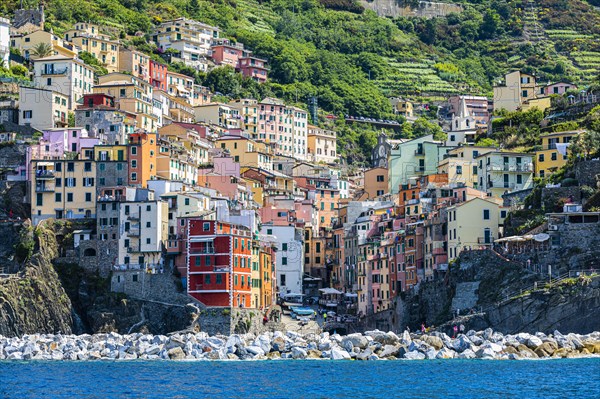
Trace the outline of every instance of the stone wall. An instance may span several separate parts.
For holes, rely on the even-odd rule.
[[[512,192],[503,194],[502,197],[503,201],[503,205],[508,207],[515,206],[521,204],[524,200],[532,191],[531,187],[530,189],[526,189]]]
[[[152,274],[142,270],[126,270],[124,271],[113,271],[111,279],[111,291],[123,293],[132,298],[143,300],[147,300],[179,305],[185,305],[189,303],[193,303],[199,307],[205,307],[193,298],[180,291],[180,287],[177,283],[177,278],[171,274],[166,272],[164,273]]]
[[[263,324],[263,316],[262,312],[256,309],[232,309],[225,307],[211,307],[200,311],[199,322],[200,330],[211,335],[215,335],[220,334],[224,335],[249,333],[258,334],[268,331],[285,331],[285,327],[282,323],[270,322]]]
[[[597,180],[596,175],[600,175],[600,160],[589,160],[587,161],[583,161],[576,163],[574,167],[575,177],[579,182],[580,185],[587,185],[597,189]]]
[[[574,202],[581,202],[581,190],[579,186],[574,186],[572,187],[562,187],[542,188],[542,196],[541,200],[543,209],[547,212],[562,212],[562,205],[560,205],[560,199],[567,200],[571,197]],[[557,209],[557,203],[559,206]]]
[[[416,7],[411,7],[398,0],[375,0],[369,1],[365,0],[361,0],[360,4],[366,8],[374,11],[380,16],[401,17],[418,17],[431,18],[445,16],[451,13],[459,13],[463,11],[462,6],[455,4],[424,1],[419,1],[418,6]]]

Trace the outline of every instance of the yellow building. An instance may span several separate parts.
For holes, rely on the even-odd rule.
[[[499,236],[500,212],[500,207],[498,203],[491,199],[474,198],[470,200],[447,208],[448,216],[448,259],[452,260],[457,258],[463,249],[468,248],[490,247]]]
[[[153,87],[148,82],[127,74],[117,72],[98,77],[98,84],[93,87],[93,92],[107,94],[113,96],[117,104],[119,109],[136,114],[137,127],[149,132],[156,132],[158,127],[158,118],[153,112]]]
[[[228,103],[229,106],[237,110],[239,115],[243,122],[243,127],[246,132],[254,139],[258,139],[258,122],[259,118],[258,111],[258,101],[253,99],[240,99]]]
[[[138,51],[124,48],[120,48],[118,60],[118,70],[121,72],[125,72],[130,73],[134,76],[148,82],[150,81],[150,75],[149,71],[150,65],[150,60],[148,56]]]
[[[31,212],[33,224],[36,225],[41,221],[48,218],[65,219],[94,218],[96,206],[96,166],[94,160],[32,160],[29,166],[31,171],[30,186]]]
[[[566,164],[568,157],[568,143],[584,131],[568,131],[566,132],[558,132],[541,135],[542,143],[541,147],[535,152],[535,171],[536,177],[540,177],[542,178],[550,175]]]
[[[48,129],[58,127],[66,127],[68,124],[68,117],[69,109],[68,107],[69,97],[61,93],[55,91],[33,87],[21,86],[19,89],[19,124],[29,126],[39,130]]]
[[[119,71],[119,54],[120,44],[118,40],[112,40],[109,35],[101,34],[99,26],[93,24],[83,23],[77,23],[74,28],[65,32],[65,39],[73,43],[78,49],[91,53],[107,68],[108,72],[114,72]]]
[[[242,136],[229,135],[218,138],[215,142],[216,147],[219,148],[226,149],[236,162],[240,163],[241,166],[251,167],[255,167],[271,171],[272,169],[272,154],[265,144]]]
[[[30,54],[32,49],[41,43],[47,43],[52,45],[54,51],[52,55],[59,55],[70,58],[76,57],[78,53],[78,49],[71,44],[65,41],[53,33],[41,30],[37,30],[28,34],[19,34],[11,35],[10,42],[10,47],[13,47],[19,50],[22,55],[27,59],[34,59],[38,58]]]
[[[462,146],[449,150],[447,156],[438,163],[438,173],[444,173],[448,175],[448,182],[450,186],[456,186],[463,183],[466,187],[478,188],[478,164],[475,158],[483,154],[496,150],[490,147],[466,146]]]
[[[519,71],[515,71],[505,75],[505,83],[493,87],[493,106],[494,110],[504,109],[508,111],[515,111],[518,109],[525,111],[532,108],[537,108],[543,111],[550,107],[550,98],[539,94],[541,89],[537,86],[535,76],[523,73]]]
[[[307,144],[308,160],[314,162],[335,163],[338,159],[336,144],[337,143],[336,132],[309,125],[308,130]]]
[[[94,146],[94,160],[99,161],[127,161],[127,157],[128,149],[127,145],[122,144],[122,145],[117,144],[115,145],[98,145]]]
[[[398,98],[391,98],[390,101],[392,105],[394,113],[398,115],[404,116],[406,118],[412,118],[414,114],[413,113],[413,105],[410,101]]]

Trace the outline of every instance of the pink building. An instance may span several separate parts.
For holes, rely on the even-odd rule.
[[[258,139],[266,142],[278,148],[283,147],[285,143],[292,144],[293,130],[293,125],[292,110],[288,108],[282,100],[274,98],[266,98],[258,103]]]
[[[236,43],[234,44],[225,39],[222,43],[216,44],[211,47],[212,53],[212,58],[216,65],[229,65],[234,68],[238,68],[238,63],[240,58],[250,56],[251,52],[244,49],[243,43]]]
[[[561,95],[565,94],[568,90],[576,90],[579,88],[575,85],[567,82],[555,82],[557,83],[548,84],[540,88],[540,94],[546,96],[553,95],[551,94]]]
[[[267,80],[268,70],[266,60],[261,59],[253,56],[239,58],[238,69],[242,74],[243,76],[252,78],[254,80],[260,83],[265,83]]]
[[[166,91],[167,89],[167,65],[158,62],[153,60],[150,60],[149,72],[150,76],[150,82],[152,86],[161,90]]]

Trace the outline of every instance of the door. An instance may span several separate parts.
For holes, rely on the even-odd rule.
[[[484,243],[487,244],[491,244],[492,238],[491,230],[486,228],[484,231]]]

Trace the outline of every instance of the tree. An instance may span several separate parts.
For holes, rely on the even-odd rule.
[[[483,22],[480,27],[480,38],[485,39],[494,37],[497,31],[500,24],[500,17],[496,11],[490,9],[484,14]]]
[[[42,58],[47,57],[53,54],[54,50],[52,44],[44,42],[40,42],[40,43],[36,45],[31,49],[30,54],[35,57],[38,58]]]
[[[11,73],[16,76],[28,77],[29,73],[29,71],[25,66],[17,64],[10,67],[10,73]]]

